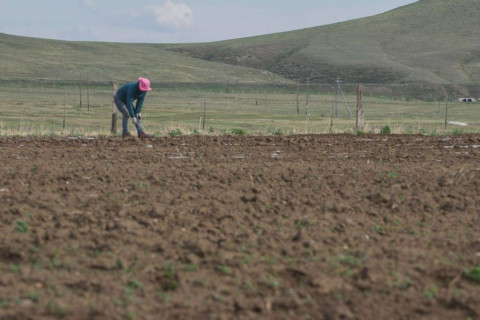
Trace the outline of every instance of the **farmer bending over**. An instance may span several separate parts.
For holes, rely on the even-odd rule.
[[[150,82],[148,79],[140,77],[137,82],[128,83],[118,89],[114,97],[114,101],[119,111],[123,114],[122,125],[123,132],[121,137],[126,138],[131,136],[131,135],[128,129],[128,123],[129,117],[136,127],[139,139],[147,138],[151,137],[144,132],[141,123],[141,113],[143,104],[147,91],[151,91]],[[137,100],[136,106],[132,105],[134,100]]]

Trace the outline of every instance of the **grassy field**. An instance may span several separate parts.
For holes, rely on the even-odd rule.
[[[318,133],[355,133],[356,95],[346,95],[347,101],[352,114],[350,119],[346,105],[339,99],[338,112],[331,116],[335,98],[335,93],[308,93],[308,115],[306,105],[307,96],[304,91],[299,94],[299,114],[297,115],[297,96],[293,93],[277,91],[268,92],[256,91],[236,91],[228,93],[222,90],[179,90],[164,88],[158,88],[148,94],[144,107],[144,126],[147,132],[157,136],[183,134],[283,134]],[[110,128],[112,109],[112,91],[105,87],[90,88],[88,101],[84,87],[82,97],[82,107],[80,107],[79,91],[77,87],[56,88],[0,88],[0,132],[1,136],[12,135],[110,135]],[[418,133],[429,134],[452,133],[480,133],[480,104],[465,104],[452,101],[448,101],[448,121],[468,123],[467,128],[449,124],[445,130],[445,101],[401,100],[366,94],[363,100],[365,116],[365,132],[381,132],[387,125],[391,133]],[[203,130],[204,107],[206,116]],[[65,113],[65,129],[63,123]]]

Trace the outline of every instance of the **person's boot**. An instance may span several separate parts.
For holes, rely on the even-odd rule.
[[[139,132],[138,134],[138,138],[140,139],[144,139],[151,138],[153,137],[143,132]]]
[[[127,139],[132,137],[131,133],[127,131],[128,132],[123,132],[122,134],[122,138]]]

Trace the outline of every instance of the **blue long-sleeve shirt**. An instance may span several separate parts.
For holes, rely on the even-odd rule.
[[[139,81],[136,82],[128,83],[118,89],[116,94],[119,99],[125,104],[129,113],[131,117],[134,117],[141,112],[146,94],[146,92],[140,91],[139,86]],[[133,101],[137,99],[136,108],[133,107]]]

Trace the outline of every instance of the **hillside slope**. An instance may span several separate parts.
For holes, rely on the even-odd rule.
[[[349,82],[417,82],[440,83],[478,83],[480,79],[480,0],[421,0],[415,3],[376,16],[325,26],[282,33],[213,43],[170,46],[170,50],[186,53],[197,58],[268,70],[291,79],[300,79],[304,81],[308,78],[313,82],[331,82],[338,76]]]
[[[88,72],[89,80],[112,80],[125,81],[140,75],[151,77],[154,82],[215,82],[219,83],[252,82],[285,82],[299,80],[320,83],[332,83],[338,75],[346,82],[381,83],[409,83],[413,82],[471,84],[480,82],[480,0],[421,0],[415,3],[376,16],[319,27],[268,35],[219,42],[196,44],[133,44],[61,41],[12,36],[0,33],[0,78],[55,79],[71,80],[78,79],[81,72],[84,78]]]
[[[150,77],[154,82],[216,82],[220,83],[233,82],[287,82],[288,80],[266,71],[239,66],[233,66],[217,62],[204,61],[166,50],[166,45],[146,44],[133,44],[61,41],[14,36],[0,33],[0,77],[14,79],[43,79],[78,80],[81,72],[84,81],[88,75],[90,81],[127,81],[140,76]]]

